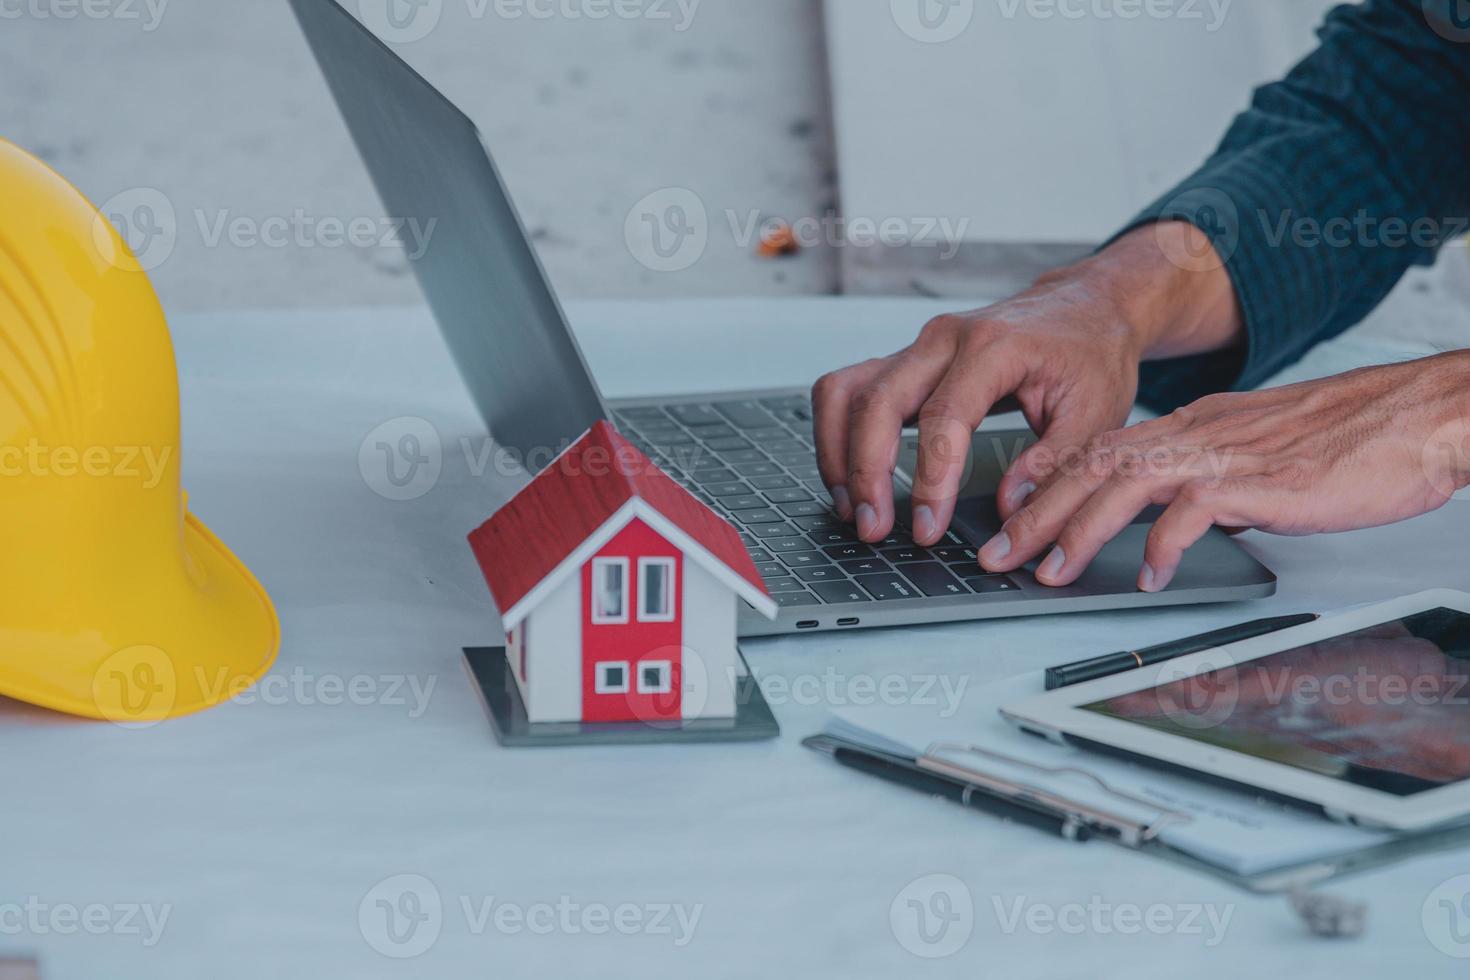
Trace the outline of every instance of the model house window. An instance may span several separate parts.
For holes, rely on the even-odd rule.
[[[639,592],[639,620],[645,622],[670,622],[674,620],[674,593],[675,561],[671,558],[641,558],[639,562],[640,585]]]
[[[595,624],[627,623],[629,619],[627,601],[627,583],[629,567],[629,560],[625,558],[598,558],[593,560],[592,577],[592,619]]]
[[[638,667],[638,691],[642,694],[668,694],[672,688],[672,674],[671,663],[667,661],[643,662]]]
[[[627,693],[630,689],[629,676],[629,664],[625,662],[604,662],[596,665],[595,682],[595,694],[618,694]]]

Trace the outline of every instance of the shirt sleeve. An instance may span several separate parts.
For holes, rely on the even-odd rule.
[[[1203,167],[1148,207],[1120,233],[1163,220],[1187,220],[1207,235],[1224,261],[1238,297],[1248,337],[1245,349],[1145,364],[1141,375],[1140,400],[1163,412],[1216,391],[1252,389],[1320,343],[1354,325],[1379,304],[1412,264],[1431,265],[1442,245],[1470,232],[1470,21],[1456,0],[1368,0],[1331,10],[1319,32],[1320,46],[1281,81],[1260,88]]]

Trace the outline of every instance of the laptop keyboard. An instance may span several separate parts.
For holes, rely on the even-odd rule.
[[[629,408],[614,411],[621,432],[673,478],[737,528],[769,592],[780,606],[863,605],[909,599],[1003,594],[1020,590],[1009,576],[981,574],[974,548],[952,531],[934,548],[922,548],[900,527],[881,544],[860,543],[853,528],[836,518],[816,464],[810,403],[803,395],[780,398]]]

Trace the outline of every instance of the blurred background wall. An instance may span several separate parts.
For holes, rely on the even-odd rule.
[[[1088,248],[1202,159],[1255,85],[1277,76],[1309,49],[1328,0],[829,0],[689,0],[345,0],[347,6],[477,121],[496,157],[557,287],[570,297],[892,293],[998,295]],[[413,279],[284,0],[0,0],[0,133],[49,160],[122,224],[141,248],[168,309],[418,303]],[[637,239],[691,201],[707,227],[706,244],[686,261],[654,262]],[[1462,250],[1400,292],[1463,295],[1470,266]],[[798,254],[776,259],[757,256],[760,233],[777,222],[795,223]]]

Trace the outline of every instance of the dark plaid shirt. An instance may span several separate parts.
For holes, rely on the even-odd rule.
[[[1465,0],[1367,0],[1362,4],[1334,8],[1318,33],[1322,44],[1283,80],[1256,90],[1251,107],[1235,120],[1217,151],[1196,172],[1143,212],[1129,227],[1169,218],[1189,221],[1208,234],[1226,263],[1242,308],[1249,337],[1248,350],[1144,365],[1141,399],[1163,412],[1214,391],[1253,388],[1321,342],[1354,325],[1378,305],[1411,265],[1430,265],[1443,244],[1470,233],[1470,3]]]

